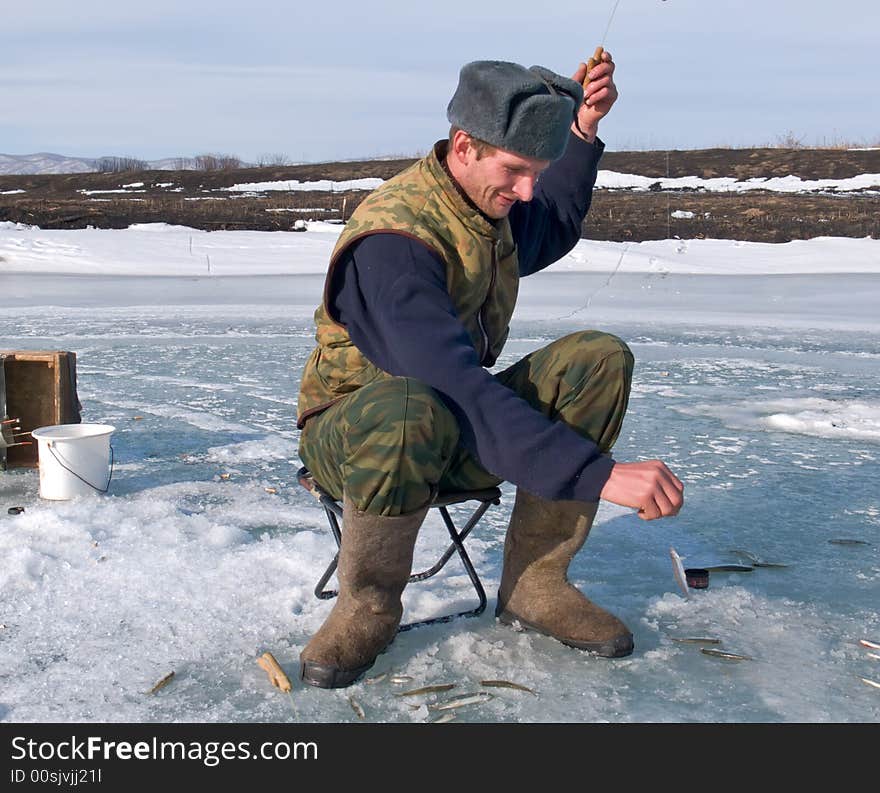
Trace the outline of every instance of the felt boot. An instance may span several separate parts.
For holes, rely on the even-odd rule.
[[[334,607],[322,626],[302,651],[300,657],[300,677],[305,683],[322,688],[340,688],[352,684],[374,664],[376,657],[394,640],[403,611],[401,596],[410,575],[416,538],[428,508],[395,517],[376,515],[357,510],[346,495],[343,506],[342,540],[337,571],[338,597]]]
[[[504,624],[519,622],[521,626],[555,638],[564,644],[607,657],[629,656],[633,649],[632,634],[625,624],[616,617],[593,603],[567,581],[569,563],[586,541],[599,504],[574,501],[547,501],[518,488],[505,543],[503,569],[495,616]]]

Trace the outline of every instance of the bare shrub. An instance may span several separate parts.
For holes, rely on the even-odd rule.
[[[783,135],[777,136],[776,148],[797,149],[806,148],[802,137],[796,136],[793,131],[789,130]]]
[[[237,156],[222,154],[206,153],[195,156],[193,159],[195,170],[207,171],[226,170],[238,169],[242,167],[242,161]]]
[[[147,162],[137,158],[129,157],[108,156],[97,159],[95,163],[95,167],[99,172],[110,173],[119,173],[133,171],[140,171],[147,170],[149,166]]]
[[[288,166],[293,164],[291,158],[282,153],[268,153],[259,155],[257,163],[258,167],[273,167]]]

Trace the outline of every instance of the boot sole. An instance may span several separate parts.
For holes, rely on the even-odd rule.
[[[300,658],[300,680],[312,686],[328,689],[333,688],[344,688],[354,683],[368,671],[374,665],[377,658],[388,650],[394,640],[394,638],[378,651],[377,656],[364,665],[351,670],[347,670],[321,664]]]
[[[345,670],[335,667],[323,665],[301,659],[300,668],[300,680],[312,686],[328,689],[346,687],[354,683],[375,664],[375,659],[366,665],[350,670]]]
[[[628,656],[633,653],[634,645],[632,633],[622,634],[611,639],[592,642],[583,642],[564,639],[544,629],[536,624],[530,622],[510,611],[506,610],[496,611],[496,616],[501,623],[507,625],[517,622],[524,628],[555,639],[565,645],[577,649],[593,653],[602,657],[615,658]]]

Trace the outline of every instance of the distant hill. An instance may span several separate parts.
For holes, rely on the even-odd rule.
[[[41,152],[27,155],[14,155],[0,154],[0,174],[7,175],[88,173],[95,171],[95,160],[86,158],[79,158],[50,153]]]
[[[0,154],[0,175],[37,175],[60,174],[94,173],[99,171],[97,164],[103,158],[91,158],[73,157],[52,153],[41,152],[32,154],[18,155]],[[149,170],[178,170],[195,169],[195,164],[188,165],[189,158],[177,157],[146,162]]]

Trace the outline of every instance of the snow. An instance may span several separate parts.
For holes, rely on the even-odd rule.
[[[705,403],[679,409],[681,413],[697,415],[715,415],[731,426],[742,428],[778,430],[823,438],[860,440],[875,443],[880,442],[880,402],[860,399],[802,397],[771,400],[753,400],[721,407]]]
[[[212,275],[237,276],[320,274],[325,272],[328,258],[343,226],[317,220],[308,224],[305,233],[246,231],[204,231],[161,223],[133,225],[126,229],[47,230],[9,222],[0,222],[0,272],[167,276],[204,275],[209,261]],[[781,244],[712,240],[668,240],[631,243],[580,241],[571,252],[549,268],[548,272],[616,272],[625,273],[735,275],[830,273],[880,273],[880,240],[819,237]]]
[[[761,178],[757,177],[746,180],[738,180],[732,177],[702,178],[694,176],[667,178],[657,178],[600,170],[597,177],[596,188],[647,190],[653,185],[657,185],[664,190],[680,190],[685,189],[712,192],[745,192],[757,190],[764,190],[776,192],[798,193],[821,191],[848,192],[880,188],[880,174],[863,174],[845,179],[804,180],[795,176]]]
[[[373,190],[382,184],[384,180],[377,178],[364,178],[358,179],[337,181],[321,180],[302,182],[298,180],[258,182],[236,184],[222,189],[226,191],[237,192],[290,191],[321,191],[336,192],[348,190]]]
[[[597,178],[596,187],[600,189],[627,189],[641,191],[648,190],[653,185],[659,185],[662,190],[697,190],[711,192],[744,192],[758,190],[793,193],[822,191],[847,192],[866,190],[873,188],[880,189],[880,174],[863,174],[847,179],[804,180],[794,176],[763,178],[754,178],[743,181],[732,177],[704,178],[693,176],[670,178],[657,178],[600,170]],[[291,191],[300,190],[341,191],[346,190],[373,190],[384,181],[375,177],[345,181],[320,180],[307,182],[286,181],[259,182],[238,184],[222,189],[234,192]]]
[[[307,232],[207,232],[155,223],[116,230],[46,231],[6,222],[0,225],[0,349],[75,350],[84,421],[113,424],[114,470],[109,493],[54,503],[40,498],[38,471],[13,468],[0,476],[0,720],[15,722],[357,722],[348,697],[356,697],[368,721],[423,722],[436,715],[426,707],[447,695],[399,698],[401,689],[448,681],[458,685],[448,696],[480,689],[480,680],[502,678],[528,686],[539,695],[493,688],[494,699],[458,710],[458,722],[878,722],[880,699],[860,678],[880,679],[880,671],[858,639],[879,639],[880,421],[880,241],[821,237],[780,245],[711,240],[669,240],[636,244],[581,242],[563,261],[524,281],[501,368],[567,332],[597,326],[627,339],[637,360],[629,411],[615,453],[619,460],[663,458],[685,483],[687,502],[678,518],[645,524],[625,509],[604,502],[588,542],[571,567],[571,580],[630,624],[637,648],[631,657],[610,662],[499,624],[492,618],[506,525],[515,492],[509,485],[466,543],[490,599],[483,616],[402,633],[367,675],[406,674],[411,683],[363,682],[341,692],[304,688],[296,680],[299,652],[333,606],[312,592],[333,551],[323,512],[294,479],[299,462],[295,412],[299,373],[313,346],[313,315],[339,224],[309,223]],[[404,619],[418,619],[473,605],[471,585],[454,559],[436,579],[407,587]],[[670,546],[691,566],[742,561],[741,550],[788,567],[711,574],[709,587],[683,598],[671,573]],[[432,511],[416,546],[416,568],[430,567],[446,546],[441,518]],[[255,659],[268,649],[294,680],[293,702],[271,686]],[[725,662],[672,639],[711,635],[753,661]],[[173,669],[174,681],[153,696],[144,693]]]
[[[145,190],[112,189],[93,190],[82,189],[78,189],[76,192],[86,195],[111,194],[143,193]]]

